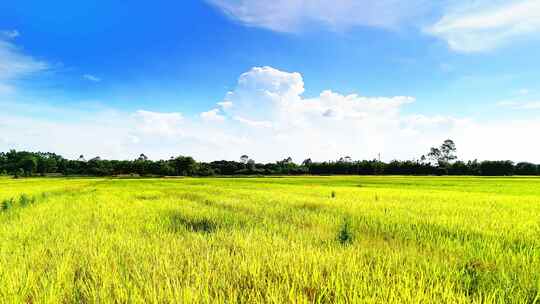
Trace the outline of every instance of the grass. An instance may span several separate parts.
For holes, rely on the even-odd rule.
[[[301,177],[295,178],[207,179],[0,179],[0,303],[172,303],[176,302],[307,303],[363,302],[390,303],[538,303],[540,298],[540,178],[412,177]]]

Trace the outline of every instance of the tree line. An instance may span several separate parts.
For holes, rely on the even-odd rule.
[[[16,177],[45,176],[57,175],[70,176],[207,176],[277,175],[434,175],[468,175],[489,176],[540,175],[540,165],[526,162],[516,163],[508,160],[500,161],[463,161],[457,160],[455,143],[451,140],[445,140],[441,146],[431,148],[428,154],[414,160],[383,162],[377,159],[356,161],[348,156],[342,157],[335,161],[317,162],[307,159],[300,164],[296,163],[289,157],[273,163],[257,163],[246,155],[242,155],[238,161],[228,161],[198,162],[190,156],[179,156],[164,160],[152,161],[144,153],[134,160],[108,160],[97,157],[86,160],[83,155],[74,160],[65,158],[55,153],[32,152],[12,150],[0,153],[0,175],[8,175]]]

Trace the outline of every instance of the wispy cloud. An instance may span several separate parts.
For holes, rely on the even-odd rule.
[[[479,52],[488,51],[506,45],[519,38],[533,38],[540,33],[540,0],[511,0],[509,1],[482,1],[470,2],[466,5],[458,0],[444,15],[437,23],[424,29],[429,33],[446,41],[451,49],[460,52]]]
[[[96,76],[89,74],[84,74],[83,77],[84,79],[94,82],[100,82],[102,79]]]
[[[15,92],[15,87],[11,85],[0,82],[0,96],[5,95],[9,95]]]
[[[17,89],[16,82],[24,78],[31,77],[51,68],[48,63],[37,59],[27,54],[21,49],[14,44],[13,40],[19,36],[19,32],[15,30],[10,30],[6,31],[0,31],[0,95],[12,95],[16,93]]]
[[[0,38],[7,39],[13,39],[20,36],[20,33],[16,30],[1,30],[0,33]]]
[[[25,54],[23,50],[19,48],[10,40],[18,35],[17,31],[11,33],[11,37],[6,36],[3,40],[0,36],[0,81],[7,81],[19,79],[46,70],[50,68],[49,64],[43,61],[36,59],[29,55]]]
[[[339,0],[335,1],[325,0],[312,1],[298,0],[278,0],[274,1],[258,0],[206,0],[220,9],[229,17],[249,26],[259,27],[280,32],[295,32],[303,30],[311,24],[317,23],[333,30],[339,30],[359,26],[368,26],[386,28],[393,28],[408,20],[410,24],[414,17],[420,15],[430,7],[430,1],[422,0],[410,0],[406,1],[396,0],[380,0],[376,1],[362,0]]]
[[[514,101],[502,101],[496,104],[501,107],[505,107],[518,110],[536,110],[540,109],[540,101],[526,101],[522,102]]]
[[[227,16],[247,26],[257,27],[279,32],[299,32],[312,28],[314,24],[338,31],[360,26],[392,29],[402,27],[412,27],[444,40],[452,50],[465,53],[484,52],[509,44],[516,39],[534,39],[540,32],[540,0],[524,0],[492,1],[484,0],[472,1],[460,0],[439,2],[422,0],[412,0],[408,1],[390,0],[369,1],[365,0],[339,0],[335,1],[325,0],[312,1],[298,0],[278,0],[274,1],[256,0],[205,0],[219,9]],[[437,21],[426,24],[427,20],[433,20],[433,16],[441,16]]]
[[[518,94],[523,96],[525,95],[529,95],[531,92],[531,90],[523,88],[523,89],[518,90],[517,94],[518,92]]]
[[[227,109],[232,107],[233,105],[233,103],[229,101],[221,101],[223,102],[218,102],[217,105],[221,107],[223,109]]]

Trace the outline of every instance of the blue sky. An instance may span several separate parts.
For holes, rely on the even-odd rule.
[[[200,159],[236,159],[238,154],[249,153],[257,160],[271,161],[291,155],[299,162],[305,157],[336,159],[346,154],[358,158],[371,158],[382,152],[386,159],[418,157],[431,145],[450,137],[456,138],[464,159],[487,158],[539,161],[539,145],[528,140],[540,126],[540,59],[540,0],[500,1],[410,1],[384,0],[379,2],[346,0],[330,1],[280,0],[132,1],[128,4],[111,1],[21,1],[0,2],[0,108],[0,151],[11,148],[54,151],[72,157],[82,153],[98,154],[104,157],[131,158],[143,152],[154,158],[168,157],[173,154],[191,154]],[[507,133],[507,144],[496,143]]]

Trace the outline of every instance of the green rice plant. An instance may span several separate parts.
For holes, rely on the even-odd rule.
[[[209,219],[204,218],[200,219],[196,218],[190,218],[185,216],[181,214],[174,214],[170,216],[171,223],[171,227],[172,231],[177,232],[184,229],[190,232],[210,233],[217,229],[217,225]]]
[[[353,241],[353,235],[349,218],[345,218],[342,225],[341,226],[338,235],[338,240],[341,245],[350,245]]]
[[[25,194],[21,194],[18,201],[20,207],[26,207],[27,205],[35,203],[35,197],[31,197]]]
[[[481,277],[481,273],[484,271],[484,267],[482,263],[478,261],[473,261],[465,264],[462,271],[463,273],[463,285],[467,295],[471,296],[478,292]]]
[[[12,199],[4,199],[0,204],[0,210],[4,211],[2,212],[6,212],[8,211],[12,208],[14,204],[14,200]]]

